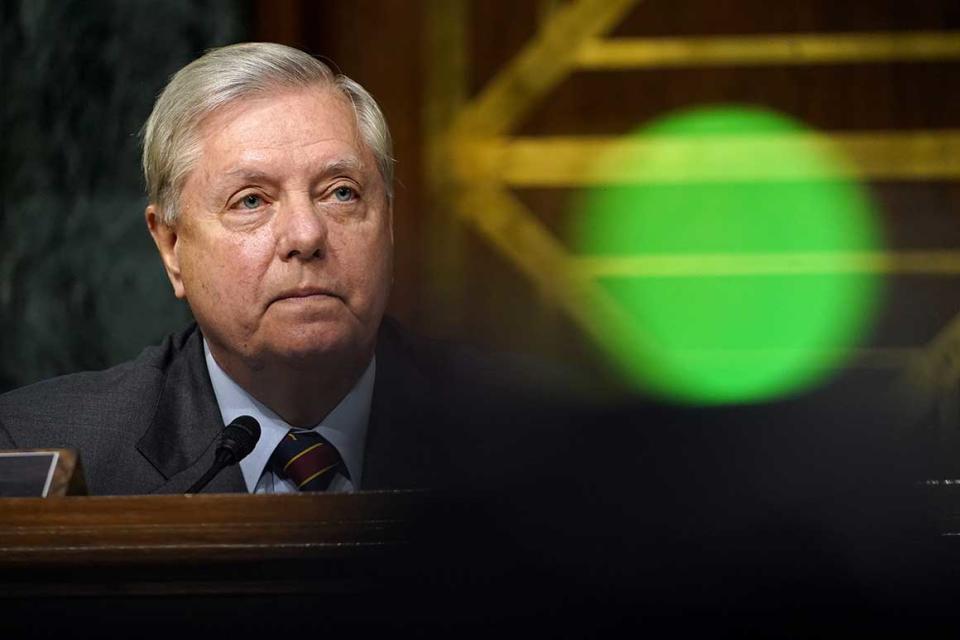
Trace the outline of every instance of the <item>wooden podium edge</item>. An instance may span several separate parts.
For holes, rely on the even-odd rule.
[[[230,494],[155,496],[114,496],[51,498],[12,498],[0,500],[0,569],[52,566],[207,564],[294,558],[345,558],[406,545],[418,536],[416,532],[432,511],[432,494],[419,491],[381,491],[344,494],[256,495]]]

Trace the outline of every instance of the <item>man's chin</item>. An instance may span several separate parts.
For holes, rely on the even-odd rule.
[[[308,332],[284,336],[283,340],[274,341],[265,345],[262,351],[262,359],[265,363],[271,361],[275,364],[300,369],[311,369],[320,366],[336,366],[346,362],[354,362],[369,357],[373,347],[366,347],[354,334],[326,331],[312,333]]]

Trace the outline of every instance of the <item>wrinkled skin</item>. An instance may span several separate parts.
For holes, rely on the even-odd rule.
[[[375,159],[358,134],[354,112],[346,98],[327,88],[284,90],[260,98],[240,100],[213,113],[200,126],[200,154],[182,189],[179,217],[172,227],[163,224],[153,204],[146,209],[147,222],[176,295],[188,302],[218,364],[250,392],[284,416],[285,393],[270,389],[278,384],[296,385],[298,380],[326,385],[333,395],[344,395],[372,357],[377,329],[385,309],[391,280],[393,248],[391,209]],[[326,410],[289,408],[285,411],[296,420],[312,420],[337,404],[328,398]]]

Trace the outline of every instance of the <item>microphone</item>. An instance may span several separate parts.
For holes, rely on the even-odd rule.
[[[184,493],[188,494],[199,493],[223,468],[237,463],[252,452],[261,434],[261,429],[257,420],[250,416],[245,415],[238,417],[225,427],[221,436],[220,443],[217,448],[213,465],[200,479]]]

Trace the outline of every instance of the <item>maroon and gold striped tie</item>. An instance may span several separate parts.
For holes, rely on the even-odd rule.
[[[322,491],[326,489],[335,475],[342,467],[342,461],[336,449],[320,435],[311,431],[297,432],[290,430],[277,446],[270,460],[274,473],[284,479],[288,479],[296,485],[300,491]]]

